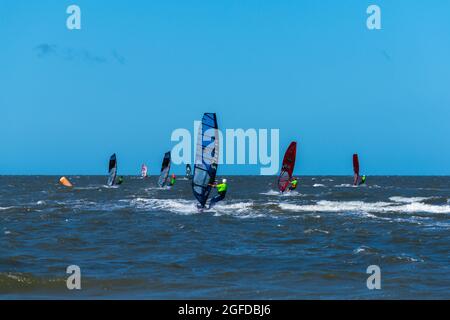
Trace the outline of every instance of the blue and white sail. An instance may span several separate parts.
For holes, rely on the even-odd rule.
[[[211,191],[211,186],[215,181],[216,173],[218,168],[219,152],[219,136],[218,131],[217,118],[215,113],[205,113],[203,116],[201,125],[198,136],[196,148],[196,157],[194,166],[194,170],[192,182],[192,189],[195,197],[198,201],[201,207],[204,208]]]
[[[168,178],[170,170],[171,158],[171,152],[166,152],[163,159],[160,175],[158,180],[158,184],[160,187],[164,187],[166,185]]]
[[[115,181],[117,173],[117,163],[116,154],[114,154],[110,157],[109,164],[109,171],[108,169],[109,175],[107,183],[108,186],[113,186],[115,183]]]

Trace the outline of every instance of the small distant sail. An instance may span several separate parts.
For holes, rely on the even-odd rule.
[[[360,169],[358,154],[353,154],[353,161],[354,179],[354,185],[358,185],[358,184]]]
[[[107,184],[108,186],[112,186],[116,183],[115,182],[117,171],[117,165],[116,154],[114,154],[110,157],[109,166],[109,175]]]
[[[192,188],[194,195],[202,207],[204,207],[211,191],[211,187],[210,184],[214,183],[218,166],[219,154],[219,141],[217,119],[215,113],[205,113],[202,118],[202,122],[197,141],[196,154],[192,184]]]
[[[169,152],[165,153],[162,164],[161,171],[158,181],[158,185],[161,187],[163,187],[166,185],[168,178],[170,170],[171,158],[171,154],[172,153]]]
[[[146,165],[144,164],[142,164],[141,169],[141,176],[142,178],[146,178],[147,176],[148,169]]]
[[[188,164],[186,166],[186,176],[189,180],[192,176],[192,173],[191,166],[192,165]]]
[[[73,187],[73,186],[69,180],[65,177],[61,177],[59,181],[61,185],[65,186],[66,187]]]
[[[281,192],[284,192],[289,185],[290,181],[292,177],[295,165],[297,144],[296,142],[291,142],[291,143],[285,153],[283,160],[282,167],[278,180],[278,187]]]

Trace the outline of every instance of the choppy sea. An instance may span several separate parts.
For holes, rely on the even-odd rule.
[[[396,299],[450,299],[450,177],[368,177],[366,186],[352,187],[352,177],[300,177],[298,190],[281,195],[276,189],[276,177],[228,176],[229,190],[226,199],[211,210],[198,211],[188,179],[179,179],[173,188],[157,188],[155,178],[126,177],[123,186],[105,187],[106,176],[71,176],[75,188],[67,189],[58,184],[59,177],[45,176],[2,176],[0,180],[0,299],[54,298],[69,299],[91,298],[104,299]],[[81,290],[67,290],[68,265],[78,265],[81,271]],[[367,283],[367,267],[377,265],[381,272],[381,290],[368,290]]]

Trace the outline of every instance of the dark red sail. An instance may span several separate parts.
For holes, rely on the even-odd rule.
[[[278,181],[278,187],[281,192],[284,192],[289,185],[290,181],[292,177],[295,165],[296,155],[297,143],[292,141],[285,153],[283,160],[281,172]]]

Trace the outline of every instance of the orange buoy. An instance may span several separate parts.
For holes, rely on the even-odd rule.
[[[67,187],[71,187],[73,186],[69,180],[65,177],[61,177],[59,181],[62,185]]]

